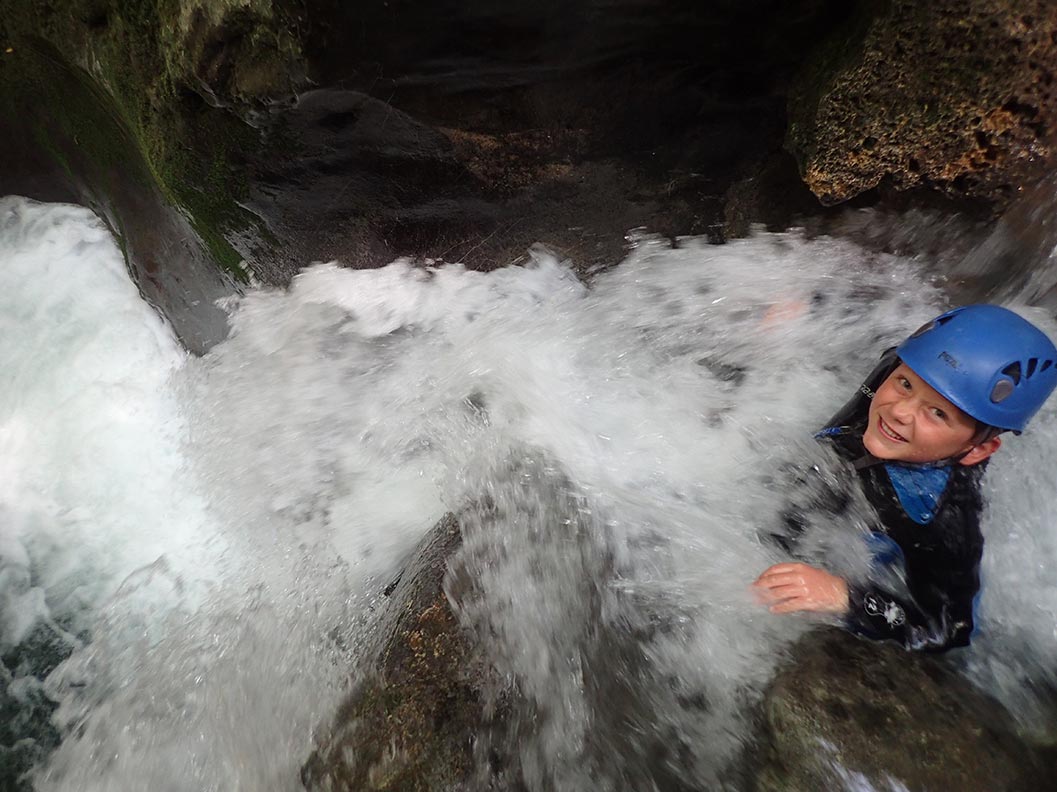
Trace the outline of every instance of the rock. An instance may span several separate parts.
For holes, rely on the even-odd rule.
[[[59,732],[50,720],[57,706],[44,692],[39,679],[23,676],[17,677],[12,674],[6,659],[0,665],[0,789],[15,792],[31,792],[33,785],[26,774],[52,751],[60,742]]]
[[[282,285],[312,260],[338,258],[351,267],[379,266],[399,256],[461,262],[485,270],[517,261],[538,241],[573,259],[584,274],[622,259],[627,229],[643,227],[662,235],[707,234],[719,240],[724,188],[742,173],[741,163],[777,146],[783,132],[783,88],[820,30],[828,30],[834,17],[823,0],[797,0],[759,25],[775,1],[723,2],[703,11],[685,2],[658,8],[654,0],[573,0],[557,22],[551,6],[516,0],[499,7],[483,0],[453,5],[439,21],[435,8],[411,4],[350,4],[327,0],[180,0],[124,4],[109,0],[74,0],[59,5],[0,0],[0,70],[30,48],[44,49],[98,93],[98,112],[114,117],[127,134],[99,135],[83,106],[8,90],[19,78],[0,82],[11,103],[0,139],[18,141],[27,176],[14,182],[29,197],[73,200],[110,208],[113,229],[138,229],[156,245],[129,257],[148,297],[169,316],[165,292],[147,293],[152,280],[162,280],[172,252],[194,247],[233,277]],[[111,178],[80,164],[105,149],[111,171],[138,159],[168,214],[111,200]],[[183,266],[187,305],[211,305],[222,289],[185,283],[209,278]],[[53,134],[41,135],[38,119],[77,130],[56,146]],[[193,348],[205,348],[214,332],[184,332]],[[35,189],[41,170],[58,189]]]
[[[537,241],[568,257],[585,277],[622,259],[627,229],[641,228],[670,238],[696,233],[720,242],[761,222],[780,228],[820,211],[817,202],[878,201],[876,186],[937,188],[945,193],[1000,205],[1037,175],[1050,153],[1057,10],[1044,0],[973,0],[966,9],[950,0],[935,3],[804,0],[781,4],[768,0],[700,6],[684,2],[573,0],[557,25],[551,7],[527,0],[457,3],[440,24],[430,6],[403,3],[368,6],[325,0],[181,0],[128,4],[99,0],[47,4],[0,0],[0,142],[13,156],[0,190],[88,204],[104,216],[124,244],[131,268],[145,296],[166,314],[188,347],[201,352],[224,334],[223,314],[212,304],[250,278],[280,286],[311,261],[337,259],[351,267],[379,266],[399,257],[461,262],[483,270],[518,262]],[[783,139],[798,161],[802,182],[779,150]]]
[[[528,450],[497,462],[481,503],[445,518],[431,530],[388,593],[389,606],[381,618],[369,670],[343,704],[301,773],[308,790],[412,790],[635,789],[696,792],[709,786],[700,782],[692,736],[679,731],[679,725],[707,720],[709,705],[700,691],[689,692],[648,659],[651,641],[678,627],[636,612],[629,601],[608,620],[603,599],[613,595],[614,562],[591,529],[590,513],[563,471],[541,454]]]
[[[444,589],[448,558],[461,544],[460,528],[455,516],[449,514],[430,531],[388,593],[389,605],[376,633],[373,668],[341,707],[330,730],[303,768],[302,779],[309,790],[386,790],[410,792],[461,788],[473,773],[475,737],[487,724],[479,692],[488,672],[456,620]]]
[[[1000,208],[1023,187],[1044,175],[1054,151],[1049,136],[1057,120],[1057,6],[1048,0],[974,0],[970,2],[895,0],[887,4],[863,3],[844,29],[819,48],[790,93],[787,145],[797,158],[803,179],[824,204],[839,203],[887,182],[900,191],[925,185],[951,195],[985,198]]]
[[[723,237],[727,239],[748,236],[753,225],[760,224],[773,231],[783,231],[804,218],[809,218],[819,215],[823,210],[814,196],[803,188],[795,162],[788,152],[775,152],[760,163],[751,175],[733,183],[728,189],[725,196]]]
[[[11,52],[0,56],[0,147],[5,153],[5,166],[0,172],[0,194],[23,194],[38,200],[72,202],[90,207],[107,223],[124,255],[130,273],[144,298],[168,319],[181,342],[192,352],[202,353],[227,335],[227,316],[215,303],[236,291],[234,280],[246,277],[238,264],[242,258],[215,237],[213,249],[204,241],[210,234],[207,224],[198,226],[203,235],[197,234],[190,219],[166,199],[114,99],[46,42],[24,40]],[[230,268],[226,273],[217,264],[226,263]]]
[[[842,788],[927,790],[976,789],[992,792],[1037,790],[1047,788],[1038,758],[1016,737],[1010,716],[999,703],[977,690],[937,657],[908,653],[894,646],[860,640],[837,630],[810,635],[795,648],[791,666],[779,674],[770,687],[764,706],[765,763],[757,776],[755,792],[807,792]]]
[[[21,139],[35,160],[65,176],[77,201],[97,208],[109,204],[115,207],[111,224],[117,235],[142,222],[144,238],[157,229],[150,251],[143,254],[155,274],[188,248],[203,248],[202,259],[240,282],[248,279],[241,263],[269,242],[259,220],[239,204],[248,190],[242,170],[243,154],[258,148],[258,134],[248,121],[266,103],[289,98],[303,72],[293,16],[271,0],[233,0],[223,3],[183,0],[126,4],[105,0],[78,0],[57,5],[0,0],[0,43],[0,98],[9,102],[16,112],[4,114],[0,140]],[[77,83],[89,83],[93,101],[64,102],[64,88],[51,67],[39,68],[23,56],[37,50]],[[205,301],[188,280],[209,280],[193,267],[182,266],[183,286],[191,293],[186,302],[208,305],[233,289],[204,284]],[[116,182],[144,181],[157,195],[138,194],[122,203],[113,199]],[[103,155],[105,168],[82,168],[81,159],[98,160]],[[19,89],[28,82],[46,89],[27,93]],[[55,141],[55,130],[70,131],[69,140]],[[99,127],[93,119],[109,115],[110,122]],[[54,198],[25,189],[30,198]],[[155,211],[155,204],[177,212]]]
[[[472,176],[455,158],[451,142],[444,134],[379,100],[357,91],[318,89],[301,94],[292,106],[274,108],[261,123],[262,145],[259,152],[246,153],[247,207],[264,220],[276,244],[256,257],[253,265],[273,282],[287,282],[309,262],[339,259],[353,267],[382,266],[402,254],[425,254],[439,238],[492,231],[497,208],[476,196]]]

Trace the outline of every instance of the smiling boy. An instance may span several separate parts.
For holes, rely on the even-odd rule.
[[[865,494],[879,518],[873,528],[877,562],[895,571],[905,585],[877,582],[855,584],[816,566],[795,562],[775,564],[753,583],[758,596],[774,613],[818,612],[842,615],[849,629],[870,638],[896,640],[909,649],[939,651],[968,644],[973,630],[973,603],[979,589],[979,565],[984,543],[978,522],[981,509],[980,481],[987,459],[1000,448],[1002,431],[1020,432],[1057,386],[1057,348],[1038,328],[1011,311],[994,305],[975,305],[952,310],[934,319],[885,356],[855,397],[817,435],[856,469]]]

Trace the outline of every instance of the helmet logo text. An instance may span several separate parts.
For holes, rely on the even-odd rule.
[[[953,368],[958,368],[959,364],[957,359],[956,359],[947,352],[945,350],[939,354],[939,358]]]

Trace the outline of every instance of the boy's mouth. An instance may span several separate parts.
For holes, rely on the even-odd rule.
[[[878,430],[884,437],[894,442],[906,443],[908,440],[894,430],[878,415]]]

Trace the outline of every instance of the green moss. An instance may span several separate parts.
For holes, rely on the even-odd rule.
[[[71,183],[76,182],[76,178],[68,158],[63,151],[58,148],[51,137],[43,126],[39,125],[34,125],[32,132],[33,136],[40,148],[48,153],[52,158],[63,170]]]
[[[211,106],[188,87],[198,80],[192,73],[201,48],[209,44],[214,26],[231,23],[247,34],[236,53],[235,75],[244,62],[245,81],[258,92],[265,92],[283,77],[283,64],[299,54],[299,41],[277,20],[271,1],[209,3],[196,0],[75,0],[58,8],[22,2],[3,15],[0,37],[19,46],[25,41],[57,60],[92,65],[89,92],[70,91],[69,101],[53,68],[35,78],[28,73],[1,86],[6,110],[17,112],[27,102],[47,105],[55,111],[60,130],[49,119],[39,124],[42,144],[72,176],[75,154],[58,138],[69,137],[100,170],[135,167],[137,176],[156,184],[167,201],[183,210],[217,264],[239,280],[247,280],[242,259],[228,239],[253,235],[267,243],[275,241],[256,217],[239,205],[249,191],[241,166],[245,152],[260,150],[258,133],[229,109]],[[41,94],[7,88],[28,79]],[[112,108],[114,123],[99,123],[100,108]],[[142,165],[128,154],[131,145],[142,153]],[[116,136],[109,133],[115,123],[130,134]],[[81,96],[92,97],[90,102],[76,101]]]
[[[236,203],[246,193],[246,184],[229,164],[235,151],[253,143],[249,128],[233,115],[218,108],[188,110],[188,104],[201,101],[189,94],[181,94],[172,78],[165,53],[171,49],[179,5],[171,0],[141,0],[122,5],[121,15],[110,35],[96,43],[105,71],[104,81],[114,92],[155,179],[167,201],[182,208],[217,265],[242,282],[247,280],[240,255],[227,240],[226,235],[246,231],[255,220]],[[212,152],[210,161],[204,164],[196,152]]]

